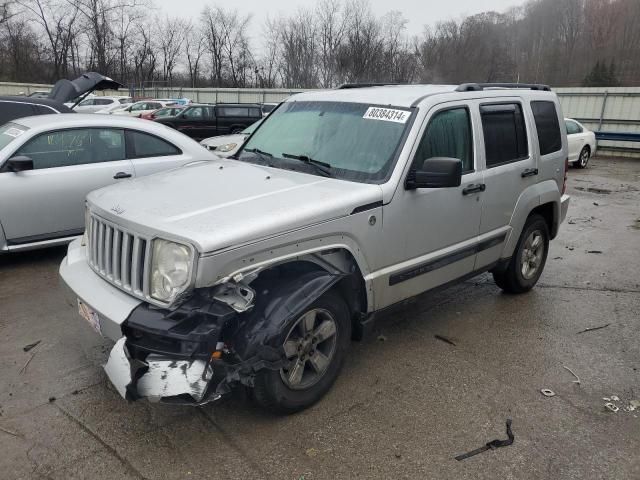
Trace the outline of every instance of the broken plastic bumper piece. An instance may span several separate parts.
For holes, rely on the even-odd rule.
[[[111,351],[108,361],[104,368],[110,380],[123,398],[133,400],[144,398],[152,402],[158,402],[163,401],[171,403],[203,404],[218,399],[219,395],[213,395],[207,396],[208,387],[213,377],[213,371],[209,363],[203,360],[188,360],[172,359],[156,354],[149,354],[144,361],[130,359],[126,347],[126,337],[119,339]]]

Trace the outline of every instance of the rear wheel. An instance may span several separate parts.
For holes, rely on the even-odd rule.
[[[347,352],[351,335],[351,325],[348,308],[342,297],[334,291],[329,291],[299,314],[284,331],[280,340],[289,364],[278,371],[262,370],[256,375],[252,396],[258,405],[278,413],[292,413],[309,407],[322,398],[330,388],[339,374]]]
[[[524,227],[515,251],[506,269],[493,272],[494,281],[504,291],[508,293],[525,293],[534,287],[541,275],[547,259],[549,243],[549,231],[546,221],[542,216],[535,214],[530,216]]]
[[[588,147],[584,147],[581,151],[579,158],[577,162],[575,162],[575,166],[582,169],[586,168],[590,158],[590,150]]]

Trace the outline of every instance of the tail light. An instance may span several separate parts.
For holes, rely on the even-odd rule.
[[[562,195],[564,195],[566,191],[566,186],[568,174],[569,167],[569,163],[568,156],[565,161],[564,177],[562,191]]]

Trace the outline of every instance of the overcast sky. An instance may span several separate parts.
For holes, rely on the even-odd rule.
[[[408,34],[420,34],[425,24],[432,25],[441,20],[457,19],[464,15],[468,15],[490,10],[503,11],[512,6],[523,4],[525,0],[369,0],[376,15],[382,15],[392,10],[397,10],[403,12],[405,18],[409,19]],[[197,16],[205,4],[215,4],[230,8],[236,8],[243,13],[253,13],[252,25],[253,31],[251,37],[257,41],[264,21],[268,15],[274,17],[281,13],[287,13],[295,10],[299,7],[312,7],[317,0],[243,0],[236,2],[205,0],[155,0],[157,5],[167,13],[184,17]]]

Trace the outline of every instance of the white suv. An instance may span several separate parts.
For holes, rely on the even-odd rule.
[[[567,164],[567,139],[558,98],[545,85],[347,86],[334,90],[294,95],[273,112],[252,134],[234,158],[187,167],[95,191],[87,198],[87,229],[84,239],[73,242],[59,270],[82,314],[99,333],[116,341],[105,369],[119,392],[126,398],[201,404],[218,398],[239,383],[250,387],[258,404],[282,412],[300,411],[322,398],[336,379],[352,338],[361,336],[371,325],[376,313],[428,290],[489,271],[505,292],[524,293],[535,285],[544,269],[550,240],[555,237],[568,209],[569,197],[564,194]]]

